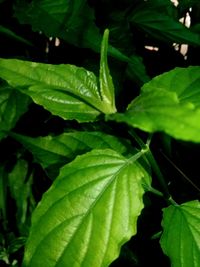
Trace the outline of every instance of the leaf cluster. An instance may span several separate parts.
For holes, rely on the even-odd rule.
[[[177,267],[198,267],[200,263],[200,213],[198,175],[200,131],[200,62],[198,55],[200,45],[199,18],[200,5],[198,0],[180,0],[177,7],[171,1],[153,0],[144,1],[134,0],[117,1],[111,0],[58,0],[7,1],[3,0],[0,3],[2,45],[0,63],[0,237],[0,265],[9,266],[38,267],[42,264],[49,267],[62,266],[76,267],[137,266],[159,265]],[[191,27],[187,28],[180,20],[190,15]],[[187,44],[187,54],[181,55],[182,44]],[[2,14],[7,13],[7,19]]]

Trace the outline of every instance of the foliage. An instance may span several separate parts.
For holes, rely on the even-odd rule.
[[[0,34],[4,36],[0,62],[0,162],[0,265],[7,266],[37,267],[42,265],[51,267],[74,266],[142,266],[157,265],[179,267],[200,266],[200,218],[199,189],[197,180],[199,151],[200,111],[200,65],[193,53],[200,48],[199,20],[195,10],[200,10],[199,1],[181,1],[176,8],[170,1],[153,0],[145,1],[129,1],[61,0],[53,2],[49,0],[24,1],[0,1],[1,12],[7,12],[10,20],[1,19]],[[178,20],[188,12],[195,21],[190,29],[186,27]],[[174,49],[173,43],[189,45],[187,58]],[[158,51],[146,50],[147,46],[158,47]]]

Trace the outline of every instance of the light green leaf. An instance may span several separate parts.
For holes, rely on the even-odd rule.
[[[111,150],[94,150],[84,155],[79,156],[71,163],[62,168],[60,174],[51,187],[44,195],[33,216],[31,229],[25,252],[23,267],[40,267],[42,262],[44,266],[52,267],[71,266],[69,267],[108,266],[119,254],[120,247],[136,233],[136,225],[137,219],[143,207],[142,197],[144,192],[141,183],[142,178],[146,175],[145,171],[136,161],[140,154],[128,159]]]
[[[31,62],[12,59],[0,59],[0,77],[6,80],[11,86],[18,88],[26,94],[30,95],[36,103],[42,105],[51,112],[56,115],[58,115],[65,119],[76,119],[79,121],[87,121],[94,120],[101,112],[105,113],[109,113],[111,112],[109,104],[101,100],[96,76],[92,73],[82,68],[67,64],[55,65]]]
[[[179,206],[171,206],[165,209],[164,208],[163,220],[162,224],[164,232],[161,238],[161,245],[164,252],[169,257],[171,261],[172,267],[196,267],[200,266],[200,201],[192,201],[183,204]]]
[[[0,139],[4,138],[7,134],[7,132],[13,128],[18,120],[22,114],[26,112],[29,104],[30,102],[30,98],[23,94],[17,91],[12,89],[11,87],[6,84],[2,84],[1,86],[0,84]]]
[[[180,43],[194,45],[200,45],[200,35],[192,31],[181,23],[182,22],[177,21],[170,16],[162,12],[161,12],[146,8],[145,8],[138,10],[136,8],[130,18],[130,22],[135,26],[142,29],[145,32],[157,39],[160,40],[166,41],[172,43],[177,42],[175,43]]]
[[[100,75],[99,79],[100,83],[100,88],[103,101],[109,104],[111,108],[111,113],[115,113],[116,112],[115,101],[115,90],[111,75],[110,74],[108,66],[107,57],[108,43],[109,31],[107,30],[105,30],[102,42],[101,49],[100,71]]]
[[[99,132],[91,132],[83,131],[85,132],[80,132],[64,133],[60,135],[56,136],[50,136],[34,138],[17,134],[15,133],[10,133],[10,135],[23,144],[27,149],[31,151],[35,158],[35,160],[43,166],[44,169],[52,165],[58,164],[62,165],[75,158],[76,155],[85,153],[93,149],[101,149],[110,148],[115,150],[120,153],[125,153],[127,150],[125,146],[117,137],[109,135]]]
[[[200,142],[200,67],[190,67],[188,68],[177,68],[167,73],[162,74],[143,86],[140,96],[136,97],[129,106],[127,110],[124,114],[119,114],[108,116],[108,119],[113,119],[120,122],[125,122],[134,127],[140,128],[142,130],[149,132],[163,131],[175,138],[189,141]]]

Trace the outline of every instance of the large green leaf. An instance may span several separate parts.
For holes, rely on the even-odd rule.
[[[133,235],[136,233],[136,225],[137,219],[143,207],[142,197],[144,192],[141,183],[141,178],[147,175],[144,170],[136,161],[140,153],[129,159],[124,158],[124,157],[112,150],[94,150],[84,155],[79,156],[71,163],[62,168],[59,176],[55,181],[52,186],[44,195],[33,216],[31,229],[25,252],[23,267],[34,267],[41,266],[41,261],[44,266],[53,267],[57,267],[70,266],[68,267],[108,266],[119,254],[120,247]]]
[[[139,9],[134,10],[134,11],[130,17],[130,22],[134,25],[146,32],[151,36],[159,40],[161,40],[173,43],[175,42],[178,43],[184,43],[194,45],[200,45],[200,35],[196,33],[191,31],[185,26],[183,24],[164,13],[150,9],[146,8],[145,8],[138,10]]]
[[[113,109],[110,104],[103,101],[101,99],[96,76],[92,73],[82,68],[67,64],[55,65],[31,62],[12,59],[0,59],[0,77],[6,80],[11,85],[14,87],[20,88],[24,93],[30,95],[36,103],[42,105],[52,113],[60,116],[65,119],[76,119],[80,121],[87,121],[94,120],[101,112],[108,113],[113,112]]]
[[[60,0],[52,2],[51,0],[35,0],[28,4],[27,1],[18,1],[18,3],[15,7],[15,15],[21,23],[30,24],[34,31],[40,31],[44,32],[47,36],[51,37],[52,36],[61,38],[74,45],[78,46],[87,47],[91,48],[96,51],[100,51],[101,35],[99,31],[94,22],[95,18],[93,9],[89,6],[86,0],[77,0],[73,1],[67,0]]]
[[[4,138],[7,134],[8,131],[13,128],[20,117],[23,113],[27,111],[28,106],[30,102],[30,98],[23,94],[17,91],[12,89],[11,87],[6,84],[3,83],[0,87],[0,139]]]
[[[178,139],[194,141],[195,142],[200,142],[200,71],[200,67],[191,67],[187,68],[177,68],[167,73],[160,75],[142,87],[141,95],[135,98],[129,106],[127,110],[124,114],[113,114],[110,118],[121,122],[125,122],[144,131],[150,132],[163,131],[172,136]]]
[[[171,206],[165,209],[164,208],[163,220],[162,224],[164,232],[161,238],[161,245],[164,252],[170,259],[173,267],[196,267],[200,266],[200,201],[192,201],[183,204],[179,206]]]
[[[92,149],[100,149],[111,148],[120,153],[125,153],[127,150],[125,146],[120,140],[116,137],[99,132],[91,132],[83,131],[85,132],[80,132],[64,133],[60,135],[56,136],[52,136],[33,138],[26,136],[21,135],[14,133],[9,134],[23,144],[27,149],[31,151],[35,158],[35,160],[43,166],[44,169],[52,165],[58,164],[62,165],[70,160],[74,159],[76,155],[80,154],[79,155],[89,151]]]

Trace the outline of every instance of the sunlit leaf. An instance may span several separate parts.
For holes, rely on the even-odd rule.
[[[162,226],[163,226],[163,234],[161,238],[161,245],[164,252],[169,257],[171,261],[172,267],[196,267],[200,266],[200,201],[192,201],[183,204],[179,206],[171,206],[165,209],[164,210]]]
[[[30,235],[27,243],[23,267],[40,267],[42,262],[44,266],[52,267],[57,266],[68,266],[72,267],[79,266],[85,267],[92,266],[99,267],[108,266],[119,254],[120,247],[133,235],[136,233],[136,222],[143,206],[142,196],[144,192],[141,183],[141,179],[147,175],[143,168],[136,162],[138,156],[128,159],[111,150],[94,150],[86,154],[78,157],[71,163],[62,168],[59,176],[44,196],[34,213]]]
[[[109,31],[107,30],[105,30],[102,42],[101,48],[101,52],[100,71],[100,78],[99,76],[101,94],[102,94],[103,101],[107,102],[112,108],[114,113],[116,112],[115,101],[115,90],[111,75],[110,74],[108,66],[107,58],[108,42]]]
[[[91,72],[88,71],[83,68],[67,64],[55,65],[31,62],[12,59],[0,59],[0,77],[4,79],[12,86],[17,88],[26,94],[30,95],[35,103],[42,105],[51,112],[56,115],[58,115],[65,119],[76,119],[79,121],[88,121],[95,120],[100,113],[100,112],[107,113],[112,113],[113,111],[108,103],[102,101],[99,90],[96,76]]]
[[[110,119],[116,120],[120,122],[125,122],[134,127],[136,127],[148,132],[163,131],[175,138],[184,140],[188,140],[196,142],[200,142],[200,67],[190,67],[188,68],[177,68],[167,73],[161,75],[153,79],[148,83],[143,86],[140,96],[136,97],[129,106],[127,110],[124,114],[111,115]]]

